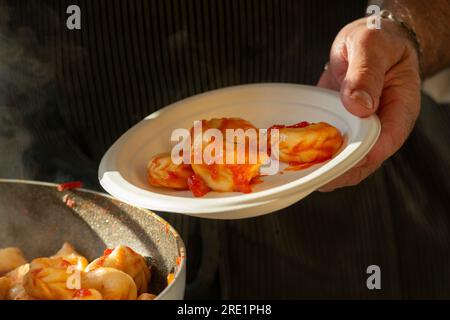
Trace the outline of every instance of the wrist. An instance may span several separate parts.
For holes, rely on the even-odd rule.
[[[395,24],[399,27],[400,27],[403,33],[407,35],[408,39],[411,41],[415,48],[419,57],[419,59],[422,55],[423,51],[422,46],[416,31],[415,30],[407,21],[405,21],[398,17],[392,12],[388,10],[385,9],[381,11],[381,18],[387,21],[389,21]]]
[[[421,78],[423,77],[425,68],[422,57],[423,57],[423,48],[420,40],[415,30],[409,23],[394,15],[391,11],[387,10],[381,10],[382,25],[386,25],[387,23],[391,24],[396,33],[406,40],[407,46],[409,46],[417,58],[417,62]]]
[[[420,74],[422,77],[423,71],[422,59],[423,51],[422,46],[417,34],[414,28],[407,22],[398,17],[393,13],[389,10],[383,9],[380,14],[381,18],[381,29],[386,32],[404,41],[406,46],[405,50],[416,56]]]
[[[429,2],[425,2],[417,0],[384,0],[379,4],[383,10],[389,10],[399,20],[405,23],[408,28],[413,31],[420,47],[418,52],[421,74],[424,77],[430,76],[447,67],[450,66],[450,52],[449,48],[450,38],[450,31],[447,27],[450,20],[450,3],[446,0],[436,0]],[[409,32],[411,38],[412,33]]]

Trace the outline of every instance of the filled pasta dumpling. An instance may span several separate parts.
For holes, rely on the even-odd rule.
[[[7,248],[3,249],[0,249],[0,276],[1,276],[13,270],[18,267],[27,263],[27,262],[22,251],[18,248]]]
[[[49,258],[39,258],[19,266],[0,277],[0,300],[139,300],[151,300],[157,297],[147,292],[151,276],[150,269],[144,257],[128,247],[120,246],[114,249],[105,250],[104,255],[88,265],[86,258],[79,254],[70,243],[65,243],[59,251]],[[8,255],[12,252],[12,256],[17,256],[18,250],[11,250]]]
[[[86,268],[86,272],[90,272],[99,268],[114,268],[123,272],[131,276],[135,283],[139,294],[146,293],[147,291],[151,276],[150,270],[144,257],[137,253],[129,247],[119,246],[114,249],[105,250],[104,255],[90,263]]]
[[[7,298],[8,293],[12,285],[12,281],[9,278],[5,277],[1,277],[0,280],[0,300],[6,300]]]
[[[55,258],[62,258],[71,264],[72,265],[76,265],[78,270],[82,271],[87,267],[88,263],[87,259],[77,252],[74,248],[70,243],[64,243],[60,250],[52,257]]]
[[[139,296],[137,300],[154,300],[156,299],[156,295],[151,294],[147,293],[144,293]]]
[[[100,268],[87,272],[79,272],[80,279],[78,288],[70,288],[68,284],[71,273],[67,271],[71,263],[58,256],[57,258],[40,258],[32,261],[30,265],[30,270],[24,277],[23,287],[28,295],[40,300],[98,300],[102,299],[109,300],[133,300],[137,298],[137,292],[136,285],[132,278],[126,273],[116,269],[110,268]]]
[[[94,270],[82,273],[81,278],[81,285],[84,290],[89,289],[96,290],[89,292],[98,296],[98,293],[103,300],[137,300],[137,290],[135,282],[131,276],[124,272],[114,268],[106,268],[102,267]],[[79,294],[75,294],[75,298],[78,298]],[[86,296],[90,297],[91,295]]]
[[[221,155],[216,158],[221,159],[221,163],[214,162],[210,164],[204,159],[202,164],[193,163],[192,168],[197,177],[197,184],[203,181],[209,189],[218,192],[237,192],[250,193],[252,190],[251,186],[252,180],[260,175],[260,168],[264,159],[260,159],[257,130],[251,123],[245,120],[237,118],[222,118],[203,121],[202,130],[214,129],[220,131],[223,137],[222,145],[223,149]],[[215,139],[209,139],[207,137],[202,140],[203,146],[203,150],[215,143]],[[237,131],[234,136],[227,135],[227,130],[240,130],[244,135],[241,139],[237,138]],[[250,128],[254,134],[254,149],[250,148],[250,135],[245,135]],[[204,194],[195,190],[196,185],[189,187],[195,195],[201,196]],[[243,155],[239,154],[240,149],[245,152]],[[212,158],[217,156],[213,153]]]
[[[188,190],[188,178],[193,175],[192,167],[188,164],[183,164],[177,165],[173,163],[170,154],[164,154],[153,157],[148,164],[147,171],[147,175],[148,181],[152,186],[159,187],[169,188],[181,190]]]
[[[339,150],[343,143],[343,137],[340,131],[336,128],[326,123],[311,124],[304,122],[300,124],[288,127],[284,126],[273,126],[279,130],[279,161],[289,163],[294,165],[298,165],[323,162],[332,158]]]
[[[6,297],[7,300],[35,300],[31,296],[27,294],[23,286],[23,282],[24,276],[29,272],[30,264],[25,264],[20,266],[6,274],[5,278],[9,279],[11,284]]]
[[[68,261],[60,257],[56,258],[40,258],[33,260],[30,264],[30,268],[24,277],[23,282],[23,286],[28,294],[35,298],[42,300],[71,300],[75,292],[67,287],[68,279],[71,275],[68,269],[71,265]]]

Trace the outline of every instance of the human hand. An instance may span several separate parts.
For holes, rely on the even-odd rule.
[[[367,27],[367,19],[360,19],[344,27],[335,39],[330,55],[330,61],[328,67],[321,76],[318,86],[334,90],[340,91],[342,102],[349,112],[360,117],[367,117],[376,113],[380,119],[382,128],[379,140],[370,152],[360,163],[343,175],[323,187],[320,191],[329,192],[339,188],[357,185],[377,170],[384,162],[398,151],[411,133],[420,112],[420,90],[421,84],[418,54],[413,42],[405,31],[398,24],[388,21],[383,21],[381,30],[372,30]]]

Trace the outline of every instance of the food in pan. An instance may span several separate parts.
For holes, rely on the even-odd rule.
[[[138,298],[138,300],[153,300],[157,297],[156,296],[152,294],[145,293],[141,295]]]
[[[103,256],[95,260],[88,265],[86,269],[87,272],[96,270],[102,268],[113,268],[124,272],[130,276],[136,285],[137,290],[140,295],[147,292],[150,281],[151,274],[144,257],[140,255],[128,247],[123,246],[119,246],[112,250],[106,250]]]
[[[26,263],[26,260],[21,250],[17,248],[8,248],[4,249],[0,249],[0,275],[1,276],[10,271]]]
[[[128,274],[118,269],[102,267],[88,272],[82,273],[81,283],[82,287],[91,288],[97,290],[105,300],[136,300],[138,296],[137,293],[137,287],[132,277]]]
[[[80,270],[84,270],[87,267],[88,263],[87,259],[85,258],[77,252],[75,250],[72,245],[68,243],[64,243],[62,247],[52,258],[58,258],[60,257],[67,261],[72,265],[73,265],[77,266]]]
[[[0,300],[4,300],[6,299],[8,294],[11,287],[11,280],[5,277],[1,277],[3,278],[0,278]]]
[[[119,246],[113,249],[107,249],[102,257],[96,259],[89,264],[85,258],[75,251],[71,245],[67,243],[54,256],[35,259],[28,264],[19,249],[4,249],[2,262],[6,266],[3,270],[4,276],[0,278],[0,300],[152,300],[157,297],[147,291],[151,278],[151,273],[145,258],[130,248],[123,246]],[[17,265],[17,256],[22,256],[21,265]]]
[[[0,278],[0,282],[2,280],[8,284],[6,288],[6,294],[3,298],[7,300],[34,300],[34,298],[29,295],[25,290],[23,286],[23,282],[24,276],[29,272],[30,264],[25,264],[18,267],[8,273],[2,278]]]
[[[40,300],[69,300],[77,293],[68,287],[68,280],[71,274],[67,271],[73,265],[62,257],[55,257],[53,258],[40,258],[33,260],[30,264],[29,272],[26,273],[23,279],[23,287],[28,294],[33,297]]]
[[[213,156],[216,160],[213,164],[206,161],[199,163],[193,158],[200,152],[195,151],[195,137],[191,143],[193,148],[190,162],[179,165],[174,164],[170,155],[157,156],[150,160],[147,170],[148,180],[151,186],[170,188],[180,190],[191,190],[195,197],[202,197],[210,191],[223,192],[235,192],[250,193],[254,184],[260,182],[261,168],[267,159],[259,152],[261,135],[256,134],[257,152],[251,147],[250,136],[245,135],[244,140],[238,140],[234,135],[230,141],[229,130],[240,130],[241,132],[258,131],[256,127],[248,121],[237,118],[222,118],[202,121],[201,152],[201,159],[203,159],[205,150],[214,150]],[[343,136],[338,129],[326,123],[314,123],[302,122],[295,125],[275,125],[268,129],[268,134],[262,138],[267,142],[268,154],[272,153],[281,162],[289,164],[287,171],[302,170],[330,159],[339,151],[343,144]],[[222,134],[222,152],[218,155],[211,146],[216,144],[216,138],[205,134],[208,129],[216,130]],[[273,144],[271,132],[275,129],[279,131],[278,150],[277,154],[270,148]],[[245,150],[244,161],[238,161],[238,150]],[[190,130],[191,136],[195,131],[195,127]],[[227,148],[229,142],[234,148]],[[235,159],[231,164],[227,159]]]

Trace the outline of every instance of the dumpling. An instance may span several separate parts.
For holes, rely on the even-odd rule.
[[[331,159],[339,150],[343,143],[343,137],[340,131],[336,128],[324,122],[316,124],[306,124],[302,126],[294,126],[290,127],[280,126],[278,127],[280,135],[279,152],[279,160],[283,162],[290,163],[294,165],[299,165],[311,163],[319,163]]]
[[[5,277],[1,277],[0,280],[0,300],[6,300],[7,298],[8,293],[12,285],[12,281],[9,278]]]
[[[36,300],[36,299],[27,293],[23,286],[24,285],[20,283],[12,286],[9,290],[6,297],[6,300]]]
[[[206,193],[198,189],[203,188],[203,190],[208,191],[202,185],[202,180],[208,188],[217,192],[235,192],[250,193],[252,190],[252,181],[260,175],[260,170],[261,164],[243,164],[237,165],[215,164],[209,165],[204,164],[200,165],[191,165],[197,177],[190,179],[190,188],[195,195],[201,196]],[[197,181],[193,179],[201,179],[201,181]]]
[[[82,271],[87,267],[88,263],[87,259],[75,251],[74,247],[70,244],[68,243],[64,243],[62,247],[53,257],[53,258],[57,258],[59,257],[63,258],[67,261],[72,265],[76,265],[78,270]]]
[[[213,119],[209,121],[203,121],[202,130],[215,129],[219,130],[223,136],[223,142],[222,163],[217,163],[209,164],[204,160],[202,164],[197,164],[193,161],[192,168],[196,175],[194,183],[190,183],[190,188],[196,196],[202,196],[203,194],[197,190],[198,186],[202,186],[202,180],[209,189],[218,192],[239,192],[248,193],[252,191],[251,184],[254,179],[260,175],[260,168],[263,162],[258,153],[258,132],[255,126],[245,120],[237,118],[223,118],[221,119]],[[236,140],[227,140],[227,129],[241,129],[245,132],[248,130],[254,130],[256,142],[254,150],[250,150],[250,146],[248,136],[240,141]],[[245,152],[245,156],[240,164],[237,151],[239,145]],[[214,143],[214,140],[210,140],[203,138],[203,151],[210,144]],[[234,148],[227,148],[227,143],[232,144]],[[233,159],[233,163],[227,163],[227,159]]]
[[[67,270],[71,265],[68,261],[60,257],[56,258],[41,258],[33,260],[30,264],[30,270],[24,277],[23,282],[23,286],[27,293],[33,297],[42,300],[68,300],[72,299],[74,292],[73,290],[68,288],[68,279],[72,274]]]
[[[68,281],[71,274],[68,269],[71,265],[68,261],[60,257],[53,258],[41,258],[33,260],[30,265],[30,271],[24,276],[23,287],[28,295],[39,300],[88,300],[90,299],[97,300],[101,298],[111,300],[123,300],[136,299],[137,295],[136,285],[131,277],[125,273],[119,270],[110,268],[101,268],[88,272],[80,272],[80,289],[73,289],[68,287]],[[16,295],[21,294],[19,286]]]
[[[177,165],[172,162],[170,154],[165,154],[156,156],[150,161],[148,165],[147,170],[148,181],[152,186],[159,187],[171,188],[181,190],[188,190],[188,178],[193,175],[192,167],[188,164],[183,164]]]
[[[137,291],[136,284],[130,276],[124,272],[114,268],[102,268],[104,267],[82,273],[81,282],[82,287],[85,288],[95,289],[100,293],[104,300],[136,300],[137,296]]]
[[[65,242],[61,248],[59,250],[53,257],[65,257],[73,255],[81,256],[74,248],[70,243],[66,242]]]
[[[103,256],[95,260],[88,265],[85,272],[88,272],[102,267],[113,268],[120,270],[131,276],[135,283],[139,294],[147,292],[148,286],[151,276],[150,270],[144,257],[132,250],[131,248],[123,246],[119,246],[112,250],[106,250]]]
[[[17,248],[8,248],[4,249],[0,249],[0,276],[1,276],[13,270],[18,267],[27,263],[27,262],[21,250]]]
[[[144,293],[139,296],[137,300],[154,300],[156,299],[156,295],[151,294],[147,293]]]
[[[30,268],[30,264],[24,264],[11,271],[5,275],[8,278],[14,283],[22,283],[23,281],[24,276],[29,272]]]
[[[28,273],[30,265],[26,263],[26,261],[23,255],[19,249],[11,248],[6,250],[6,254],[11,254],[16,257],[14,265],[20,264],[15,268],[7,273],[3,279],[8,279],[2,281],[4,287],[8,281],[9,287],[4,296],[4,299],[9,300],[35,300],[25,290],[23,286],[23,280],[24,276]],[[5,255],[5,249],[4,252]]]
[[[29,264],[25,264],[21,266],[6,274],[5,277],[10,280],[11,286],[7,293],[6,300],[33,300],[33,298],[27,294],[23,286],[23,280],[24,276],[28,273],[30,266]]]

